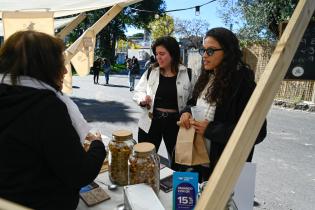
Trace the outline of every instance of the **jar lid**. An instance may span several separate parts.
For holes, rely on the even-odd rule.
[[[133,148],[135,152],[140,153],[146,153],[150,152],[155,151],[155,147],[154,144],[147,142],[144,142],[136,144]]]
[[[113,139],[119,141],[123,141],[127,140],[131,138],[133,138],[132,132],[125,130],[118,130],[116,131],[115,131],[112,133]]]

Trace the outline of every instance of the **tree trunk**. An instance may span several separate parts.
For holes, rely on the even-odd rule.
[[[116,45],[117,37],[116,33],[113,33],[112,35],[112,39],[111,54],[111,55],[112,60],[113,58],[112,63],[116,63],[115,49]]]

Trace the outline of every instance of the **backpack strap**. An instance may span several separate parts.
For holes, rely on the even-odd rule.
[[[149,78],[150,74],[152,70],[152,67],[148,67],[150,68],[147,70],[147,81]]]
[[[191,68],[187,68],[187,72],[189,79],[189,81],[191,81],[192,75],[192,69]]]

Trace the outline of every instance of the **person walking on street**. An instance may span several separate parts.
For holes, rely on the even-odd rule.
[[[136,76],[140,73],[140,66],[137,58],[133,58],[132,61],[131,68],[129,72],[129,79],[130,87],[130,91],[133,91],[134,89]]]
[[[94,77],[93,78],[94,80],[94,84],[99,84],[99,73],[101,69],[102,64],[102,60],[103,59],[99,58],[98,59],[94,61],[93,66],[92,68]]]
[[[154,144],[157,152],[163,139],[164,140],[169,158],[171,160],[176,141],[179,128],[176,123],[179,119],[179,112],[183,110],[188,100],[191,96],[195,80],[196,79],[190,77],[188,70],[185,66],[180,64],[180,52],[179,45],[175,38],[168,36],[157,38],[152,47],[152,50],[157,60],[157,62],[149,72],[149,70],[145,71],[136,87],[133,99],[142,109],[142,113],[139,120],[138,142],[149,142]]]
[[[111,68],[109,60],[105,58],[103,61],[103,67],[104,71],[105,79],[106,84],[109,84],[109,77],[111,70]]]
[[[132,66],[132,59],[131,58],[127,58],[126,61],[126,69],[128,73],[128,77],[129,87],[130,89],[130,73]]]

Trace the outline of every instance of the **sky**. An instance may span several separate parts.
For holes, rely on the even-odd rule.
[[[213,2],[208,4],[201,7],[200,10],[200,15],[198,16],[195,15],[195,9],[193,9],[168,13],[168,15],[172,16],[173,18],[186,19],[201,19],[206,20],[209,24],[209,28],[218,27],[226,27],[219,16],[217,9],[218,7],[219,9],[219,3],[216,1]],[[166,6],[166,10],[170,10],[179,9],[197,6],[197,5],[201,5],[210,1],[211,0],[165,0]],[[131,35],[139,32],[143,32],[143,30],[138,30],[134,28],[128,28],[127,35]]]

